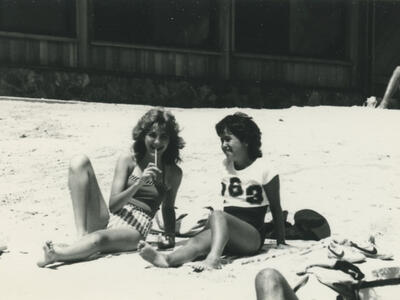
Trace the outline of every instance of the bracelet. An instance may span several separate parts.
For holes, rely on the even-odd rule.
[[[173,233],[166,233],[164,234],[165,238],[170,239],[174,239],[175,238],[175,234]]]

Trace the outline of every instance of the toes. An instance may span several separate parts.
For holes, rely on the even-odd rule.
[[[204,271],[204,267],[202,266],[193,266],[193,271],[197,273],[199,273],[203,271]]]
[[[41,268],[45,267],[47,265],[43,262],[39,261],[38,263],[37,261],[37,266]]]
[[[139,240],[138,246],[138,250],[141,250],[148,245],[145,241],[141,240],[140,242]]]
[[[46,241],[45,245],[48,249],[49,251],[54,252],[54,246],[52,241]]]

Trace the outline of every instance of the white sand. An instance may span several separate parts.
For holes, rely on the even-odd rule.
[[[115,162],[119,154],[130,146],[132,126],[149,107],[144,106],[89,103],[56,103],[25,101],[9,101],[3,98],[0,102],[0,239],[7,243],[9,251],[0,256],[1,299],[164,299],[255,299],[254,277],[258,270],[269,266],[279,268],[293,285],[299,278],[294,273],[316,253],[327,253],[312,242],[288,242],[303,249],[310,247],[315,250],[306,255],[299,255],[299,249],[273,249],[252,259],[239,259],[217,272],[196,274],[187,266],[169,270],[150,268],[136,253],[111,256],[92,261],[59,267],[55,270],[37,268],[35,263],[41,252],[41,246],[45,240],[72,242],[74,235],[73,217],[67,186],[67,169],[70,158],[76,153],[85,153],[91,158],[104,195],[108,197]],[[400,167],[400,111],[362,108],[314,107],[271,110],[240,109],[254,117],[263,132],[263,153],[272,159],[280,171],[282,204],[291,214],[301,208],[312,208],[326,216],[331,225],[334,236],[365,240],[372,234],[376,235],[379,248],[396,255],[393,262],[372,261],[377,265],[399,265]],[[173,109],[187,145],[182,154],[184,177],[177,201],[179,208],[195,210],[217,199],[211,186],[218,186],[216,166],[223,157],[219,147],[219,140],[214,131],[214,124],[225,115],[239,109]],[[300,293],[302,299],[334,299],[335,294],[313,279]],[[395,286],[389,294],[396,300],[400,286]]]

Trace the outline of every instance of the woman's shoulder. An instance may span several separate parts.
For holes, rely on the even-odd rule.
[[[129,167],[133,167],[137,165],[134,155],[129,151],[124,151],[119,155],[118,162],[123,164]]]
[[[266,183],[272,180],[275,176],[279,175],[279,172],[274,162],[270,159],[265,157],[261,157],[256,160],[256,164],[254,164],[254,169],[258,171],[256,172],[261,172],[261,175],[263,179],[264,183]]]
[[[168,164],[170,165],[166,165],[164,169],[166,181],[169,188],[176,187],[174,188],[178,188],[181,182],[183,174],[182,170],[178,165],[174,164]]]
[[[267,157],[265,157],[263,156],[256,159],[255,164],[258,168],[265,169],[272,169],[276,168],[273,166],[275,165],[274,161]]]
[[[168,174],[168,176],[177,177],[181,178],[183,173],[182,169],[177,165],[175,164],[169,164],[165,166],[165,170]]]

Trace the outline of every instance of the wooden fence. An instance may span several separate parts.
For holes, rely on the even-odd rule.
[[[95,70],[102,71],[122,72],[145,75],[170,76],[208,80],[232,80],[281,83],[309,87],[349,89],[363,89],[371,78],[368,74],[369,69],[380,70],[378,66],[369,68],[364,66],[368,60],[368,51],[364,50],[371,31],[361,27],[368,18],[368,11],[365,7],[375,0],[356,0],[348,1],[348,27],[346,31],[346,58],[342,60],[315,59],[286,56],[276,56],[236,52],[234,48],[234,0],[217,0],[219,12],[218,24],[219,48],[215,51],[211,51],[138,45],[91,40],[92,24],[90,9],[92,0],[81,0],[76,2],[76,14],[77,34],[76,38],[67,38],[10,32],[0,32],[0,63],[7,65],[31,67],[67,68],[83,71]],[[380,39],[375,37],[374,52],[375,62],[379,66],[384,64],[377,59],[379,52],[389,60],[382,43],[383,36],[379,35]],[[386,41],[395,39],[394,33],[384,40]],[[400,49],[400,44],[396,43],[395,49]],[[385,20],[375,20],[379,23]],[[377,78],[373,75],[372,80]]]

